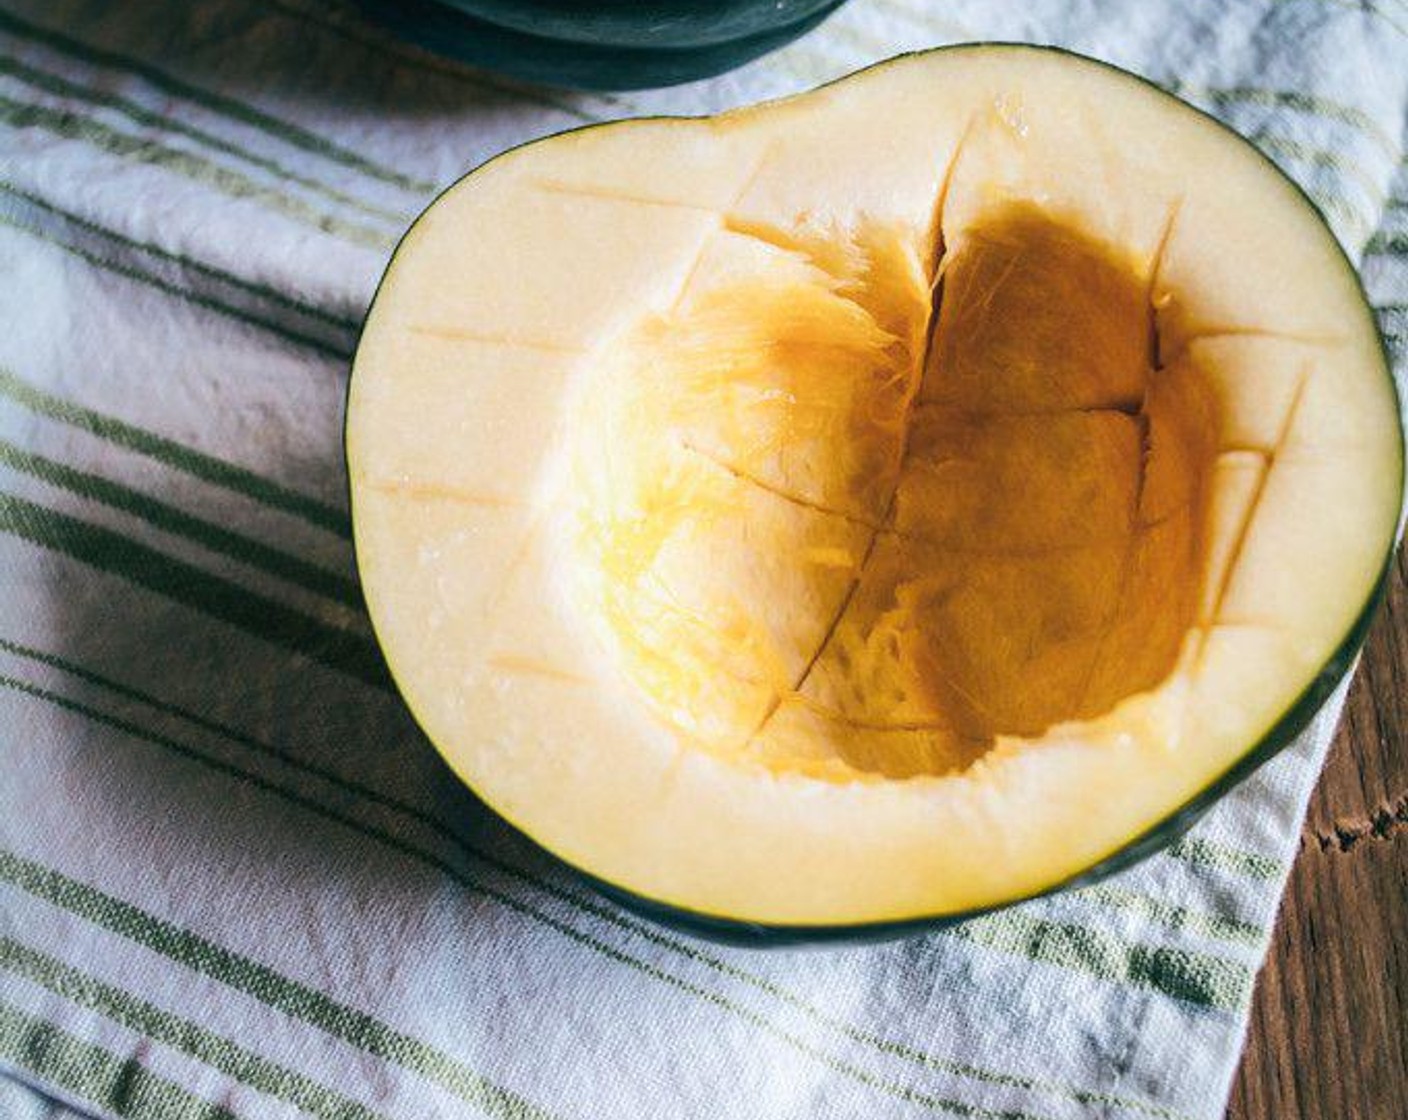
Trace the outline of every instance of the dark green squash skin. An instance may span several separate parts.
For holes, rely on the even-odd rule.
[[[846,0],[791,0],[780,5],[749,0],[732,0],[712,14],[705,0],[660,0],[627,6],[624,16],[618,4],[584,2],[576,14],[562,4],[515,5],[505,0],[362,0],[362,7],[379,22],[423,47],[526,82],[586,90],[625,90],[668,86],[718,75],[783,46],[820,23]]]
[[[982,908],[889,921],[816,925],[755,923],[689,910],[641,895],[601,879],[519,833],[554,862],[624,909],[681,933],[722,944],[753,948],[815,947],[857,945],[934,932],[1036,898],[1096,884],[1169,847],[1187,833],[1215,803],[1288,745],[1309,723],[1355,663],[1386,590],[1397,545],[1391,539],[1380,572],[1357,617],[1321,670],[1265,735],[1205,789],[1108,856],[1075,875],[1038,891]],[[1000,42],[979,44],[955,44],[887,59],[816,88],[824,88],[903,59],[948,51],[988,47],[1017,48],[1068,55],[1141,82],[1243,142],[1295,191],[1305,206],[1324,221],[1323,214],[1302,188],[1233,128],[1142,77],[1114,65],[1056,47]],[[447,186],[427,207],[502,156],[568,133],[609,126],[614,122],[602,122],[531,141],[496,155]],[[1380,332],[1380,351],[1398,417],[1403,412],[1387,349]],[[394,250],[366,313],[369,319],[395,258],[416,223],[412,223]],[[1405,483],[1405,441],[1400,420],[1397,490],[1401,507]],[[1370,305],[1356,269],[1332,235],[1343,264],[1355,281],[1366,310]],[[356,510],[348,458],[348,502],[354,527],[353,546],[356,551]],[[404,699],[405,693],[388,658],[388,671]],[[471,787],[470,793],[493,814],[494,808]],[[345,459],[348,415],[345,400],[343,434]],[[355,369],[355,357],[346,395],[349,401]],[[421,722],[407,701],[412,717]]]
[[[558,41],[621,47],[630,46],[651,49],[688,49],[725,43],[790,26],[835,5],[836,0],[438,0],[472,18],[505,28]]]

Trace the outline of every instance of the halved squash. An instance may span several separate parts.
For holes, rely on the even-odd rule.
[[[560,135],[504,154],[453,186],[414,224],[391,263],[365,327],[349,391],[347,446],[359,569],[378,636],[404,699],[450,765],[492,807],[538,842],[621,896],[723,936],[849,934],[971,914],[1107,870],[1175,834],[1200,807],[1299,728],[1350,663],[1392,546],[1402,487],[1403,447],[1392,381],[1356,276],[1305,197],[1242,139],[1154,88],[1114,69],[1047,49],[978,45],[900,58],[806,95],[709,119],[634,120]]]

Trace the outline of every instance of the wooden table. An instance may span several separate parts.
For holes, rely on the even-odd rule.
[[[1342,725],[1313,798],[1266,967],[1258,981],[1245,1057],[1231,1095],[1228,1120],[1403,1120],[1408,1117],[1408,558],[1400,551],[1386,604],[1371,632]]]

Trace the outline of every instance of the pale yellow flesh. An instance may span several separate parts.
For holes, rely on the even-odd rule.
[[[1066,56],[1020,48],[970,48],[902,59],[804,97],[710,120],[629,122],[571,134],[504,155],[447,193],[409,233],[380,291],[356,361],[347,422],[358,558],[373,620],[400,689],[445,758],[489,804],[560,856],[625,889],[691,910],[752,922],[852,924],[960,911],[1030,894],[1080,871],[1163,818],[1232,766],[1300,695],[1362,610],[1392,537],[1402,463],[1396,410],[1372,322],[1348,266],[1303,198],[1239,140],[1132,78]]]

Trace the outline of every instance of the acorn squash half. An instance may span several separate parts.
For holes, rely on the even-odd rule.
[[[902,57],[805,95],[708,119],[639,119],[562,134],[503,154],[451,187],[417,221],[394,256],[367,320],[349,391],[347,442],[358,563],[376,633],[404,699],[450,765],[497,813],[621,898],[721,937],[782,939],[872,933],[971,914],[1106,872],[1176,835],[1197,811],[1300,728],[1351,662],[1391,551],[1402,491],[1403,445],[1393,384],[1355,273],[1305,197],[1238,136],[1145,83],[1111,68],[1047,49],[976,45]]]

